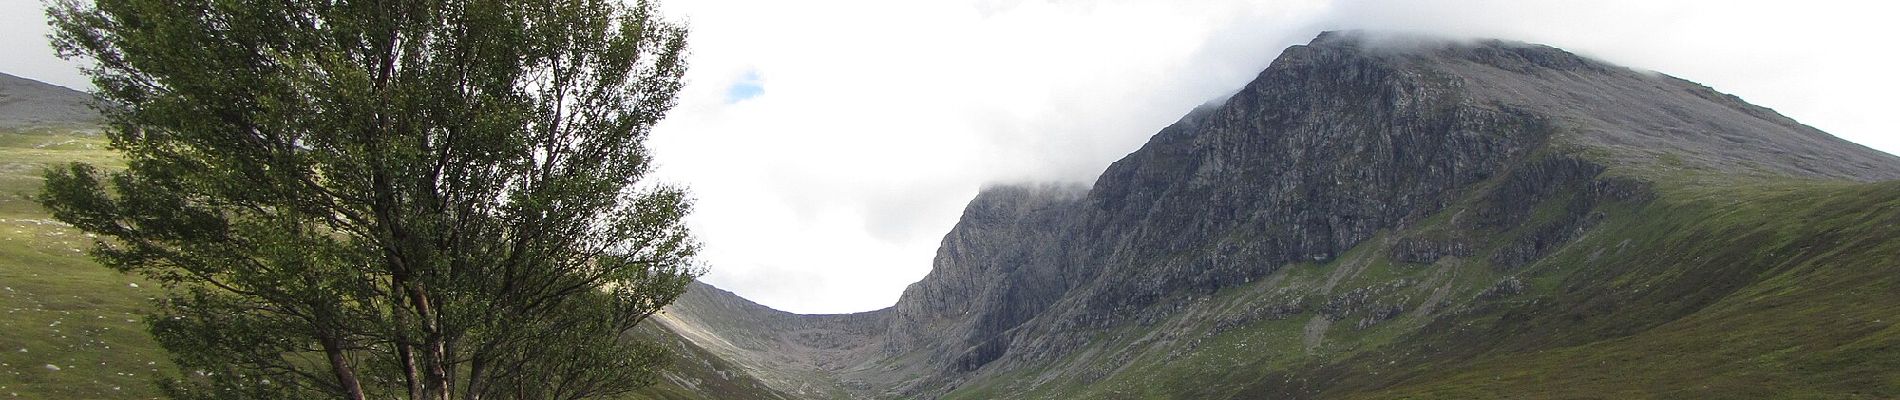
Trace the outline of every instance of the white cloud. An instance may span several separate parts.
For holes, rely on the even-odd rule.
[[[928,270],[938,242],[982,183],[1005,181],[1087,180],[1190,108],[1244,83],[1275,55],[1301,17],[1322,12],[1321,3],[1173,2],[945,2],[719,0],[670,2],[670,11],[691,18],[694,55],[689,92],[652,140],[666,178],[690,183],[701,203],[692,221],[708,245],[709,281],[769,305],[799,312],[861,311],[885,306]],[[749,73],[756,70],[764,94],[735,104],[727,104],[724,91]]]
[[[1875,19],[1895,14],[1857,3],[1693,1],[1304,1],[862,1],[672,0],[668,12],[689,17],[694,29],[692,87],[653,141],[667,178],[691,183],[701,203],[692,223],[708,244],[709,281],[765,304],[796,312],[846,312],[879,308],[894,302],[905,285],[927,274],[939,237],[953,225],[963,205],[987,181],[1088,180],[1194,105],[1239,88],[1288,45],[1304,42],[1321,29],[1376,28],[1517,39],[1545,43],[1641,68],[1654,69],[1709,84],[1862,143],[1894,151],[1900,148],[1890,129],[1897,88],[1883,39],[1900,36]],[[748,72],[758,71],[765,94],[738,104],[723,105],[723,90]]]
[[[1900,36],[1893,6],[1867,1],[1730,1],[1296,0],[1186,0],[1182,1],[980,0],[666,0],[667,13],[687,18],[693,30],[690,86],[651,142],[661,162],[661,178],[690,185],[700,203],[691,223],[707,245],[708,281],[771,306],[797,312],[861,311],[888,306],[905,286],[927,273],[939,239],[955,223],[963,205],[984,183],[1056,180],[1086,181],[1195,105],[1237,90],[1288,45],[1303,43],[1322,29],[1373,28],[1515,39],[1549,44],[1635,67],[1653,69],[1711,85],[1843,137],[1891,152],[1900,152],[1900,135],[1894,131],[1900,86],[1891,39]],[[0,0],[5,53],[0,70],[69,85],[83,82],[46,50],[36,0]],[[755,96],[729,102],[733,85],[750,81],[761,89]]]

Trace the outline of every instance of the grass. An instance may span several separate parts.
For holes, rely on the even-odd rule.
[[[648,323],[637,327],[633,333],[638,338],[663,346],[672,352],[673,357],[668,369],[671,373],[661,377],[659,382],[629,397],[631,399],[672,400],[724,399],[744,399],[767,400],[790,398],[746,374],[742,373],[743,369],[722,359],[702,348],[656,324]]]
[[[1723,176],[1681,169],[1630,174],[1657,181],[1658,199],[1646,204],[1605,203],[1594,209],[1607,216],[1596,228],[1517,271],[1496,272],[1485,256],[1537,224],[1552,222],[1575,193],[1557,193],[1533,208],[1526,224],[1489,234],[1456,224],[1456,206],[1399,231],[1387,232],[1323,264],[1294,263],[1243,286],[1227,288],[1152,326],[1124,326],[1094,333],[1088,352],[974,381],[948,398],[1080,398],[1125,399],[1291,397],[1370,398],[1900,398],[1900,244],[1900,183],[1853,184]],[[157,286],[98,266],[82,254],[91,239],[52,220],[25,196],[38,191],[40,168],[67,161],[114,164],[101,138],[72,130],[0,131],[0,333],[0,398],[154,398],[151,380],[174,369],[146,334],[141,314]],[[672,349],[679,356],[670,376],[635,399],[766,398],[777,395],[731,365],[657,327],[647,326],[637,334]],[[1382,286],[1368,300],[1405,306],[1406,315],[1357,330],[1357,312],[1332,323],[1319,347],[1307,349],[1302,335],[1322,304],[1343,292]],[[1479,254],[1425,266],[1390,261],[1390,238],[1468,236]],[[1283,319],[1262,319],[1214,333],[1216,322],[1233,312],[1289,301],[1305,304],[1305,312]],[[1499,299],[1478,299],[1478,294],[1508,274],[1523,278],[1528,292]],[[1440,290],[1452,307],[1415,315]],[[1315,291],[1349,264],[1354,270],[1326,294]]]
[[[149,335],[143,319],[150,299],[163,293],[159,285],[100,266],[85,255],[93,240],[85,234],[56,221],[29,198],[42,186],[41,172],[45,167],[79,160],[112,169],[120,163],[103,138],[82,129],[38,128],[25,131],[0,131],[0,333],[0,399],[135,399],[160,398],[153,381],[177,370]],[[665,346],[675,354],[674,362],[657,384],[630,397],[634,399],[677,400],[706,399],[768,399],[780,396],[726,362],[654,324],[643,324],[633,336]]]
[[[72,130],[40,129],[29,131],[0,131],[0,234],[0,314],[0,380],[0,396],[26,398],[153,398],[158,395],[150,383],[162,373],[172,372],[174,368],[147,333],[142,318],[149,297],[158,296],[157,285],[96,265],[83,254],[92,242],[86,235],[55,221],[27,197],[39,190],[41,170],[50,165],[78,160],[107,166],[116,162],[100,137]]]
[[[1432,371],[1354,397],[1377,398],[1456,398],[1536,395],[1551,398],[1900,398],[1900,328],[1893,308],[1900,300],[1900,212],[1900,183],[1853,185],[1805,182],[1763,182],[1720,186],[1682,187],[1671,194],[1674,201],[1631,213],[1606,234],[1550,261],[1583,268],[1544,304],[1501,311],[1531,316],[1527,320],[1489,328],[1507,339],[1500,345],[1515,350],[1482,355],[1454,365],[1419,363]],[[1618,238],[1637,239],[1621,254],[1595,263],[1583,261],[1582,248],[1609,244]],[[1437,339],[1454,346],[1462,341]]]
[[[949,398],[1091,398],[1112,399],[1303,398],[1900,398],[1900,239],[1900,182],[1860,184],[1714,175],[1692,169],[1640,175],[1656,182],[1657,199],[1644,203],[1601,202],[1592,209],[1605,217],[1578,238],[1553,248],[1531,264],[1509,271],[1494,271],[1486,256],[1537,225],[1559,220],[1557,212],[1578,194],[1564,191],[1544,197],[1521,224],[1488,231],[1456,226],[1450,217],[1461,205],[1380,238],[1464,235],[1477,245],[1477,255],[1422,266],[1389,261],[1390,241],[1370,240],[1323,265],[1293,264],[1244,286],[1229,288],[1153,327],[1125,326],[1101,332],[1088,348],[1111,349],[988,377],[958,389]],[[1405,305],[1407,315],[1358,330],[1353,324],[1361,314],[1350,314],[1325,329],[1324,344],[1311,351],[1301,347],[1301,334],[1328,296],[1382,285],[1399,287],[1373,293],[1371,301]],[[1263,320],[1203,338],[1222,311],[1273,303],[1260,293],[1304,293],[1307,311],[1287,319]],[[1518,276],[1527,286],[1526,293],[1494,299],[1477,296],[1505,276]],[[1453,306],[1423,315],[1413,315],[1440,289]],[[1357,270],[1326,294],[1315,293],[1332,272]],[[1077,366],[1114,365],[1114,373],[1102,375]],[[1171,341],[1136,341],[1157,333],[1178,337]],[[1478,207],[1475,195],[1460,204]]]

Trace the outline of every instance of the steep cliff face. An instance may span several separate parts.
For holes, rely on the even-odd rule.
[[[997,186],[980,193],[944,240],[931,272],[889,309],[847,316],[801,316],[778,313],[725,294],[684,299],[673,312],[700,343],[730,343],[722,355],[832,386],[826,397],[1226,397],[1248,390],[1300,397],[1332,388],[1309,380],[1349,386],[1357,381],[1293,372],[1291,366],[1361,359],[1375,350],[1419,354],[1456,343],[1433,335],[1523,298],[1541,298],[1582,268],[1614,258],[1640,237],[1576,260],[1566,252],[1635,224],[1641,214],[1678,205],[1684,185],[1717,187],[1741,180],[1861,182],[1900,178],[1900,159],[1852,144],[1688,81],[1599,62],[1545,46],[1503,41],[1463,41],[1333,31],[1287,51],[1252,82],[1227,100],[1195,110],[1107,169],[1091,186]],[[1166,380],[1189,383],[1225,376],[1224,383],[1131,394],[1120,391],[1201,367],[1221,372]],[[1693,310],[1722,300],[1727,292],[1707,292],[1671,310]],[[1576,293],[1603,283],[1565,282]],[[1643,319],[1635,327],[1669,321]]]
[[[1005,332],[1044,311],[1047,306],[1064,296],[1079,272],[1070,252],[1083,247],[1074,241],[1075,221],[1086,187],[1063,185],[1037,186],[1004,186],[988,188],[969,204],[956,227],[943,239],[931,274],[905,291],[902,302],[892,308],[894,320],[888,332],[887,350],[900,353],[922,350],[931,356],[930,363],[951,366],[965,372],[976,369],[1001,354]]]

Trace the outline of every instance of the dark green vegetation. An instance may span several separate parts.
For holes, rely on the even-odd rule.
[[[1144,348],[1124,364],[1111,364],[1094,377],[1037,382],[1037,376],[1076,366],[1066,359],[1048,368],[1012,372],[954,392],[951,398],[1440,398],[1894,398],[1900,394],[1900,273],[1900,181],[1865,184],[1694,175],[1665,178],[1652,202],[1602,206],[1603,222],[1540,261],[1507,273],[1482,260],[1447,258],[1425,266],[1384,260],[1394,241],[1377,239],[1332,263],[1291,266],[1258,283],[1224,290],[1197,302],[1180,316],[1148,327],[1126,327],[1101,333],[1090,346],[1105,349]],[[1309,309],[1322,307],[1322,297],[1275,298],[1274,289],[1320,284],[1346,270],[1341,286],[1426,282],[1368,298],[1410,311],[1434,306],[1443,299],[1472,299],[1440,319],[1401,318],[1375,325],[1322,327],[1324,338],[1316,344],[1310,335],[1317,318],[1268,319],[1233,328],[1203,317],[1224,309],[1295,304]],[[1380,235],[1384,238],[1438,229],[1429,225]],[[1522,289],[1499,291],[1505,281],[1523,282]]]
[[[684,71],[685,27],[657,17],[657,5],[606,0],[330,2],[100,0],[53,3],[49,13],[60,55],[85,59],[105,122],[104,143],[124,161],[112,167],[76,162],[48,167],[37,201],[57,220],[97,238],[88,253],[104,266],[157,283],[167,289],[152,302],[149,332],[180,370],[159,380],[161,393],[177,399],[267,398],[578,399],[624,395],[657,382],[666,350],[626,335],[679,294],[697,273],[697,244],[682,224],[691,202],[680,188],[641,182],[652,165],[643,140],[673,105]]]
[[[0,394],[0,398],[43,399],[147,399],[160,397],[154,382],[177,368],[151,337],[145,319],[152,299],[165,294],[160,285],[102,267],[84,254],[93,239],[55,220],[29,198],[41,185],[40,172],[52,165],[78,160],[108,167],[118,164],[115,154],[105,149],[105,139],[89,128],[40,126],[0,132],[0,250],[0,325]],[[630,334],[633,340],[657,345],[669,354],[655,385],[621,398],[632,399],[766,399],[782,397],[734,367],[661,327],[643,323]]]
[[[1688,186],[1665,186],[1663,201],[1628,210],[1617,210],[1612,222],[1545,261],[1525,278],[1549,282],[1539,289],[1474,310],[1470,315],[1429,326],[1414,339],[1436,351],[1407,356],[1375,351],[1315,370],[1315,379],[1329,380],[1335,394],[1361,393],[1370,397],[1458,398],[1508,396],[1579,397],[1828,398],[1900,398],[1900,329],[1896,328],[1895,308],[1900,302],[1900,182],[1865,184],[1770,181],[1719,182],[1704,180]],[[1394,366],[1378,366],[1380,360],[1398,360]]]

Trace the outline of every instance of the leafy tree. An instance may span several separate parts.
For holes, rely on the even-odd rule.
[[[642,182],[651,165],[643,140],[671,106],[681,85],[685,27],[657,17],[654,4],[598,0],[98,0],[95,4],[66,0],[48,8],[61,56],[96,62],[89,71],[110,124],[106,135],[128,164],[118,171],[78,163],[48,171],[40,200],[58,219],[101,237],[91,255],[109,267],[163,281],[170,289],[150,318],[152,332],[186,372],[160,384],[174,398],[247,398],[574,399],[623,393],[650,384],[663,352],[623,335],[680,293],[700,269],[693,260],[697,246],[680,221],[691,205],[681,188]]]

